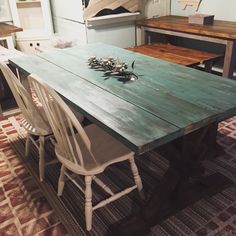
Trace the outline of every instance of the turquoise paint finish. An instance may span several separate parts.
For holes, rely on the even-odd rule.
[[[80,112],[89,118],[93,122],[101,127],[116,138],[120,140],[135,152],[139,154],[152,149],[183,135],[183,131],[168,122],[163,120],[124,100],[96,86],[65,70],[37,56],[33,55],[31,56],[19,57],[11,60],[11,63],[15,65],[20,69],[28,73],[36,74],[40,77],[60,94],[73,106]]]
[[[95,123],[99,125],[112,135],[116,137],[128,146],[138,153],[150,150],[176,138],[212,123],[225,119],[236,114],[236,82],[231,80],[182,66],[159,60],[112,46],[99,43],[58,51],[43,53],[38,55],[12,59],[12,63],[28,72],[37,74],[63,96],[77,107],[79,111],[88,116]],[[134,59],[137,62],[135,72],[141,75],[137,81],[124,84],[115,78],[106,79],[103,71],[90,69],[87,62],[88,58],[93,55],[100,57],[107,56],[113,56],[128,62],[129,66]]]
[[[234,113],[235,109],[231,110],[236,104],[235,99],[232,99],[232,95],[236,93],[235,82],[203,72],[148,57],[135,53],[100,43],[87,46],[64,50],[53,54],[49,53],[40,54],[39,56],[69,71],[117,96],[118,96],[135,105],[140,107],[164,120],[188,131],[199,126],[203,122],[207,123],[212,118],[219,120],[226,117],[218,115],[226,111]],[[110,56],[117,57],[125,61],[130,65],[135,59],[136,67],[135,72],[140,75],[140,79],[132,83],[123,84],[113,77],[106,80],[103,72],[90,69],[87,65],[87,60],[92,54],[99,57]]]
[[[208,14],[212,14],[215,15],[215,19],[221,20],[236,21],[236,15],[235,11],[236,7],[236,1],[234,0],[225,0],[227,1],[219,0],[202,0],[198,13]],[[171,0],[171,15],[178,15],[187,16],[195,13],[195,11],[192,7],[188,7],[186,10],[182,10],[180,4],[176,1],[178,0]]]

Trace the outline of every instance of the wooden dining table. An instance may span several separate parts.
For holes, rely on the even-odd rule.
[[[11,59],[10,64],[16,67],[21,71],[28,74],[36,74],[59,93],[66,101],[89,119],[128,147],[138,155],[154,149],[169,160],[169,168],[164,177],[161,185],[156,186],[154,191],[138,214],[129,220],[122,222],[119,228],[123,235],[133,235],[137,230],[140,232],[160,220],[160,209],[166,200],[176,196],[185,201],[181,206],[189,204],[185,189],[190,180],[196,179],[205,182],[206,192],[213,191],[221,184],[225,183],[225,178],[217,174],[209,177],[202,177],[204,170],[201,162],[206,158],[214,158],[221,150],[216,142],[217,126],[218,122],[236,115],[236,81],[228,80],[218,76],[164,61],[146,56],[113,46],[99,43],[66,49],[51,51],[35,55],[29,55]],[[127,81],[123,76],[116,74],[107,74],[103,70],[91,68],[88,64],[88,59],[93,56],[99,58],[111,56],[127,63],[130,71],[138,78],[133,81]],[[192,195],[202,197],[202,191],[198,187],[197,192]],[[133,63],[134,68],[130,69]]]
[[[141,44],[149,43],[150,33],[155,33],[157,34],[174,36],[183,38],[196,40],[223,45],[225,46],[225,52],[223,72],[224,77],[232,78],[233,74],[236,64],[236,22],[217,20],[214,21],[213,25],[206,25],[192,24],[188,23],[188,17],[171,15],[152,19],[145,20],[141,20],[137,22],[137,26],[141,27],[142,37]]]

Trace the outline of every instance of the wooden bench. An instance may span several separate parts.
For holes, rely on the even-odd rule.
[[[204,51],[196,50],[178,46],[173,45],[169,44],[157,43],[156,44],[152,44],[144,45],[133,47],[127,49],[129,50],[143,54],[149,56],[168,61],[174,63],[190,67],[192,67],[196,66],[200,64],[204,64],[205,66],[205,71],[210,72],[212,68],[213,63],[219,59],[224,57],[223,56],[223,55],[211,53]]]

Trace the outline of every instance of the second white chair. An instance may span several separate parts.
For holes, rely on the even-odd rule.
[[[44,111],[42,107],[37,106],[33,101],[31,96],[27,90],[23,86],[19,80],[6,64],[3,62],[0,63],[0,68],[6,80],[21,111],[24,117],[21,121],[22,126],[24,127],[27,132],[27,136],[25,148],[25,154],[26,158],[29,154],[30,146],[30,141],[33,142],[39,151],[39,176],[41,181],[43,181],[45,172],[45,147],[44,149],[45,140],[48,136],[49,138],[52,133],[52,131]],[[35,137],[38,137],[38,140],[35,140]],[[46,164],[52,164],[51,163]]]
[[[134,158],[134,153],[125,146],[94,124],[87,126],[83,128],[70,109],[56,92],[38,77],[34,75],[30,75],[28,78],[43,106],[56,139],[55,151],[58,158],[62,164],[61,168],[61,172],[58,183],[58,196],[62,195],[66,177],[74,182],[74,183],[85,195],[85,213],[86,229],[91,231],[92,225],[92,213],[94,210],[104,206],[109,203],[114,201],[137,188],[141,192],[143,187]],[[128,160],[130,163],[135,185],[134,185],[123,190],[118,193],[113,193],[113,191],[99,179],[96,175],[103,172],[105,168],[112,164],[124,161]],[[105,191],[111,196],[94,206],[92,205],[92,190],[91,185],[93,180]],[[70,172],[84,176],[85,180],[85,189],[82,188],[73,178]]]

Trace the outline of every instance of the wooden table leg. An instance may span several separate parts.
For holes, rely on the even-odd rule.
[[[226,47],[224,62],[223,72],[223,76],[228,78],[232,78],[236,63],[236,41],[228,41]]]
[[[207,156],[208,159],[214,158],[220,155],[224,154],[224,150],[222,146],[220,146],[217,142],[218,124],[219,123],[215,123],[208,127],[208,131],[207,140],[206,138],[205,143],[207,146],[208,147],[206,156]]]
[[[135,236],[146,235],[150,227],[155,225],[169,216],[206,196],[208,196],[216,193],[227,186],[231,183],[227,178],[219,174],[214,174],[203,178],[204,170],[202,165],[202,161],[207,158],[209,154],[216,146],[216,132],[217,124],[212,124],[173,141],[157,149],[157,152],[169,160],[169,168],[162,179],[161,183],[157,183],[151,195],[138,213],[128,218],[117,224],[112,226],[112,235]]]

